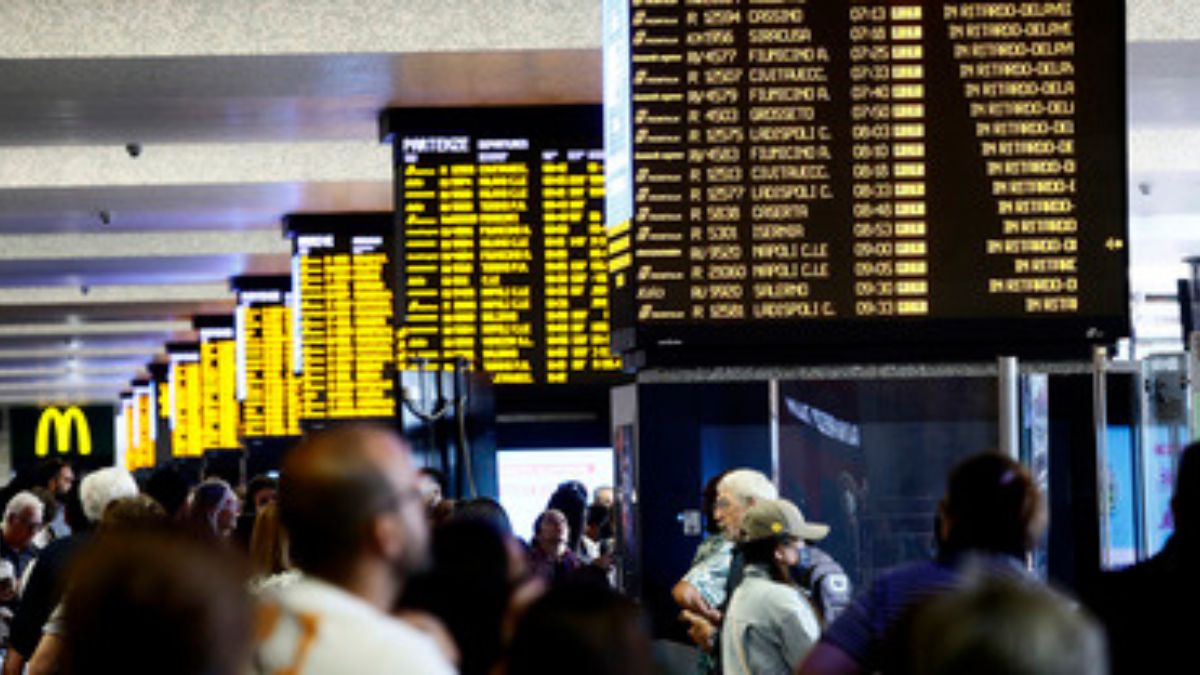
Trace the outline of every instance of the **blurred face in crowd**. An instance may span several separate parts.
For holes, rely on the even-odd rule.
[[[275,488],[265,487],[258,490],[255,494],[253,499],[256,513],[261,511],[269,504],[273,503],[276,499],[277,492]]]
[[[50,482],[50,485],[47,486],[50,491],[59,497],[65,496],[71,489],[75,481],[75,475],[72,468],[68,465],[64,465]]]
[[[8,546],[16,550],[23,550],[30,544],[42,525],[39,515],[36,510],[28,508],[11,515],[5,523],[4,532],[4,539]]]
[[[799,564],[801,555],[801,550],[805,547],[805,543],[802,539],[794,538],[787,538],[777,546],[775,555],[776,559],[786,567],[791,568]]]
[[[714,515],[720,525],[725,536],[732,541],[737,539],[746,512],[750,506],[747,502],[723,487],[719,487],[714,509]]]
[[[418,483],[422,498],[426,508],[431,509],[443,500],[443,496],[440,484],[433,476],[423,473],[418,476]]]
[[[595,503],[603,505],[611,509],[615,501],[615,497],[613,488],[598,488],[595,493],[594,498]]]
[[[418,473],[413,464],[407,444],[394,436],[381,434],[375,437],[371,453],[391,486],[395,497],[392,515],[397,525],[398,540],[391,545],[393,558],[399,573],[404,576],[423,569],[429,562],[429,533]]]
[[[218,533],[224,536],[229,536],[235,528],[241,505],[240,501],[236,494],[231,490],[227,490],[214,515],[215,526]]]
[[[543,516],[539,525],[538,538],[539,543],[547,550],[556,550],[566,545],[569,533],[569,526],[565,516],[562,512],[555,510],[548,510]]]

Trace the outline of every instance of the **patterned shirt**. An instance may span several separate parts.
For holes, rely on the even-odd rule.
[[[698,549],[692,565],[683,579],[697,589],[710,607],[719,608],[725,604],[727,584],[733,557],[734,543],[719,534],[710,537],[703,542]]]

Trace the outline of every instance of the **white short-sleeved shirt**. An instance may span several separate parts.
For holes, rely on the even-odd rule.
[[[253,671],[260,673],[290,672],[299,675],[321,675],[337,673],[404,675],[454,675],[457,671],[444,657],[432,639],[404,623],[387,615],[365,601],[333,585],[310,576],[303,576],[293,584],[261,595],[263,640],[257,644]]]

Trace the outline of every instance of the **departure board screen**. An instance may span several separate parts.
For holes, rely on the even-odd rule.
[[[605,121],[609,226],[614,293],[615,347],[649,356],[733,346],[832,346],[955,342],[1021,350],[1035,342],[1110,342],[1128,333],[1124,4],[1113,0],[1033,2],[694,0],[605,0]]]
[[[294,241],[293,276],[293,304],[297,371],[301,377],[300,417],[302,423],[361,418],[390,418],[396,414],[394,330],[393,326],[392,213],[346,213],[342,214],[309,214],[288,216],[285,224]]]
[[[199,334],[200,344],[200,372],[202,399],[202,445],[204,450],[237,448],[240,419],[237,395],[237,366],[235,325],[233,316],[214,316],[210,317],[195,317],[194,324]]]
[[[157,427],[155,416],[155,390],[151,382],[139,380],[132,383],[132,395],[130,411],[132,419],[130,445],[126,451],[126,468],[131,471],[154,466],[156,457],[155,446]]]
[[[201,385],[200,347],[196,344],[176,344],[167,345],[169,362],[168,377],[171,417],[171,448],[173,457],[199,457],[203,455],[203,399]]]
[[[231,281],[239,299],[236,313],[238,398],[241,403],[241,434],[243,439],[300,436],[300,378],[293,369],[291,277],[238,277]]]
[[[397,302],[399,367],[410,368],[419,361],[449,370],[460,357],[491,376],[496,385],[610,381],[622,364],[611,354],[606,232],[603,223],[604,191],[601,109],[597,106],[556,106],[531,108],[401,109],[387,111],[383,132],[391,137],[395,147],[399,275]]]

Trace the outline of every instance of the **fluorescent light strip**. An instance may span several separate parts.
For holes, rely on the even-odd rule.
[[[163,321],[111,321],[52,323],[0,324],[0,338],[13,337],[44,337],[67,336],[113,335],[167,334],[192,331],[191,321],[181,320],[165,320]]]
[[[161,348],[137,347],[83,347],[61,346],[63,347],[23,349],[0,349],[0,360],[57,359],[63,359],[72,357],[81,358],[100,358],[139,357],[149,361],[163,353]]]

